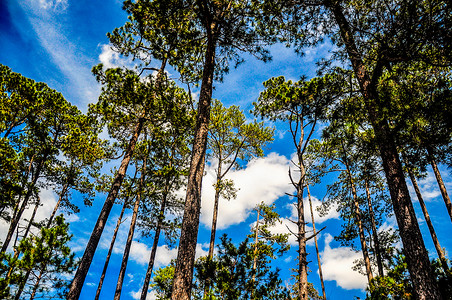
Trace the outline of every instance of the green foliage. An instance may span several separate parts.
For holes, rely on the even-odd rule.
[[[252,24],[256,16],[257,8],[251,1],[210,1],[206,2],[177,0],[150,0],[133,2],[129,0],[124,2],[123,7],[129,14],[129,21],[123,26],[115,30],[107,35],[117,52],[141,61],[144,66],[150,65],[153,59],[161,61],[166,61],[177,70],[185,81],[197,82],[202,76],[208,39],[214,42],[218,48],[215,57],[216,72],[217,78],[221,79],[223,74],[229,70],[231,61],[235,67],[243,61],[238,52],[246,51],[264,60],[269,60],[268,51],[264,50],[263,45],[265,40],[269,41],[269,36],[259,36]]]
[[[66,184],[84,193],[89,193],[91,188],[88,176],[82,174],[89,169],[89,174],[96,177],[96,172],[100,167],[100,160],[104,155],[103,142],[98,139],[97,134],[101,129],[94,120],[82,114],[77,108],[66,101],[61,94],[51,89],[45,83],[37,83],[11,71],[8,67],[0,65],[1,93],[0,109],[1,113],[0,131],[3,135],[0,144],[0,151],[2,202],[1,208],[2,216],[8,220],[9,216],[5,207],[11,207],[17,200],[36,187],[32,182],[45,175],[47,186],[53,184],[62,186]],[[67,206],[74,210],[78,209],[66,200]],[[57,157],[61,154],[63,158]]]
[[[212,104],[209,128],[209,134],[208,147],[211,151],[208,155],[221,163],[226,165],[226,170],[230,166],[240,167],[236,162],[237,158],[245,162],[252,157],[258,157],[263,156],[263,147],[273,140],[273,135],[274,129],[264,126],[263,122],[255,122],[247,123],[245,116],[238,106],[233,105],[228,108],[224,107],[219,100],[214,99]],[[222,174],[217,175],[222,176]]]
[[[265,89],[260,95],[257,103],[253,103],[254,107],[253,114],[273,120],[282,120],[295,121],[296,118],[303,117],[310,121],[325,118],[326,108],[334,103],[335,99],[341,92],[340,84],[336,79],[336,75],[333,74],[322,77],[317,77],[310,80],[301,79],[300,81],[294,82],[290,80],[286,81],[283,76],[275,77],[268,80],[263,83]]]
[[[173,283],[175,264],[173,260],[170,265],[161,268],[155,271],[154,275],[152,279],[153,281],[151,285],[150,284],[151,289],[155,291],[157,295],[156,294],[158,300],[166,300],[170,299],[171,295],[171,291]]]
[[[63,216],[61,215],[55,218],[51,227],[47,228],[42,227],[38,234],[21,240],[18,246],[15,250],[23,254],[16,258],[12,258],[10,254],[5,254],[4,263],[6,260],[6,264],[1,267],[2,277],[12,269],[12,273],[7,280],[10,290],[16,292],[21,289],[23,289],[22,295],[35,293],[35,297],[54,296],[63,296],[68,285],[70,283],[67,276],[73,272],[76,268],[75,253],[72,252],[68,244],[73,236],[68,234],[69,226],[64,220]],[[34,275],[30,277],[25,275],[30,273]],[[0,284],[4,284],[5,280],[3,278]]]
[[[370,295],[370,299],[413,299],[412,290],[413,288],[410,282],[408,273],[407,266],[404,255],[398,253],[394,258],[393,264],[388,272],[386,276],[380,277],[375,277],[371,282],[369,286]]]
[[[282,283],[278,276],[279,270],[272,270],[270,263],[273,255],[260,255],[257,263],[259,267],[255,270],[253,269],[254,255],[254,245],[248,243],[248,239],[235,246],[225,234],[221,239],[218,253],[210,263],[206,256],[201,258],[195,263],[196,273],[196,286],[194,299],[202,299],[202,295],[204,284],[208,277],[211,281],[211,288],[208,294],[203,299],[284,299],[288,297],[288,291],[281,285]]]
[[[255,239],[254,248],[255,246],[255,251],[254,255],[258,257],[263,257],[267,256],[273,259],[276,259],[276,255],[280,256],[289,250],[290,246],[288,243],[289,234],[276,234],[271,232],[272,227],[281,222],[280,215],[275,211],[276,207],[274,203],[270,206],[263,203],[258,204],[254,210],[259,213],[259,218],[253,226],[251,230],[252,233],[247,237],[251,239]],[[257,231],[257,237],[256,234],[256,229]]]

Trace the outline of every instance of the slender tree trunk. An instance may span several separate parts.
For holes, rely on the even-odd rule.
[[[411,171],[412,170],[408,170],[408,173],[412,183],[415,191],[426,221],[428,227],[439,258],[443,269],[446,275],[447,274],[448,274],[449,267],[445,256],[443,251],[441,247],[435,231],[431,220],[424,201],[421,192],[417,183],[416,179]]]
[[[219,184],[221,180],[220,178],[217,178],[217,186],[215,190],[214,208],[213,213],[210,242],[209,246],[208,259],[212,261],[215,243],[216,227],[217,223],[218,211],[218,207],[220,195],[220,191],[218,187]],[[221,171],[221,165],[218,170]]]
[[[213,255],[215,244],[216,229],[218,213],[218,208],[220,195],[220,191],[219,186],[221,182],[221,169],[222,161],[220,156],[217,172],[217,176],[215,190],[214,203],[213,216],[211,230],[211,234],[209,248],[207,264],[208,268],[210,268],[212,260],[213,260]],[[207,277],[205,283],[204,294],[205,296],[210,289],[210,286],[211,282],[210,277]]]
[[[363,228],[361,212],[356,187],[351,173],[346,158],[344,159],[345,163],[349,182],[352,190],[353,199],[353,203],[355,216],[355,221],[358,226],[358,230],[360,239],[364,262],[366,270],[366,274],[368,279],[369,284],[373,278],[370,261],[365,238],[364,228]]]
[[[304,166],[300,165],[301,173],[301,177],[300,181],[297,186],[297,207],[298,219],[297,224],[298,228],[298,232],[297,236],[299,249],[298,250],[298,258],[299,262],[298,271],[298,291],[299,299],[303,300],[307,300],[308,298],[307,266],[306,239],[306,233],[305,226],[306,224],[304,216],[304,205],[303,201],[304,187],[304,176],[305,178]]]
[[[164,215],[165,211],[167,198],[169,189],[169,179],[167,179],[165,186],[165,192],[162,198],[157,226],[154,237],[153,246],[151,250],[151,253],[148,266],[146,273],[141,295],[140,299],[145,300],[146,298],[150,280],[152,273],[156,253],[160,234],[163,221],[165,217]],[[162,63],[158,75],[157,86],[160,86],[160,83],[163,77],[163,72],[165,68],[167,61],[166,55],[162,61]]]
[[[450,198],[448,194],[440,172],[437,165],[433,155],[433,152],[430,147],[427,147],[428,157],[434,173],[444,201],[449,215],[452,222],[452,204]]]
[[[46,228],[50,228],[50,226],[61,204],[62,200],[64,196],[67,192],[69,188],[69,184],[67,183],[65,183],[65,184],[63,187],[58,200],[52,212],[46,225]]]
[[[120,271],[118,277],[116,289],[114,297],[114,300],[119,300],[120,298],[122,287],[127,265],[134,233],[138,212],[139,206],[143,192],[145,182],[146,168],[146,160],[145,158],[142,166],[140,182],[138,189],[138,191],[134,205],[133,210],[127,241],[125,247],[122,261]]]
[[[110,259],[114,246],[119,228],[122,222],[122,219],[126,208],[128,204],[129,197],[129,193],[125,200],[121,211],[117,221],[111,241],[110,245],[106,258],[102,272],[99,282],[95,297],[94,299],[97,300],[99,299],[100,294],[103,284]]]
[[[323,298],[324,300],[328,299],[326,297],[326,293],[324,283],[320,257],[316,230],[315,226],[315,222],[312,204],[311,196],[308,184],[307,186],[307,190],[310,208],[312,222],[313,228],[313,232],[316,250],[317,257],[318,263],[319,275],[321,283]]]
[[[27,280],[31,273],[31,269],[28,269],[26,273],[25,272],[24,280],[21,280],[19,286],[15,295],[15,296],[14,300],[19,300],[21,297],[21,295],[25,287]]]
[[[308,288],[307,271],[308,267],[306,247],[306,231],[305,226],[306,224],[304,210],[304,190],[306,183],[306,171],[303,156],[303,143],[307,143],[304,140],[304,125],[303,119],[297,119],[297,126],[299,126],[299,132],[300,136],[297,143],[296,139],[297,129],[293,129],[291,124],[291,130],[293,138],[297,151],[298,163],[298,167],[300,171],[300,179],[296,183],[291,179],[292,183],[296,189],[297,205],[297,216],[298,218],[297,222],[298,260],[298,298],[301,300],[308,300]]]
[[[145,118],[141,116],[135,128],[119,168],[116,174],[109,193],[105,201],[89,240],[77,271],[71,285],[67,298],[69,300],[75,300],[79,298],[85,279],[102,233],[111,210],[120,188],[128,166],[136,145],[139,136],[142,130]]]
[[[31,273],[31,268],[27,270],[27,271],[21,280],[17,291],[15,296],[15,300],[19,300],[27,282],[29,277]],[[36,203],[33,213],[31,217],[28,225],[23,237],[24,240],[27,236],[31,227],[31,224],[36,214],[37,209],[39,205],[39,202]],[[20,254],[20,252],[19,251],[15,251],[14,259],[17,259]],[[13,269],[11,266],[8,273],[7,278],[12,274]]]
[[[37,181],[39,177],[43,167],[44,161],[48,155],[45,155],[42,160],[39,161],[36,171],[33,175],[32,180],[22,203],[18,211],[14,215],[11,221],[10,227],[9,227],[7,235],[0,251],[0,252],[4,253],[7,249],[12,238],[14,232],[18,224],[21,217],[27,206],[29,200],[33,193],[33,190],[36,185]]]
[[[177,258],[171,300],[190,300],[191,294],[193,271],[198,232],[201,200],[202,179],[205,165],[205,157],[207,145],[208,127],[210,119],[210,106],[212,94],[212,88],[215,65],[215,48],[216,44],[210,28],[208,28],[208,39],[200,94],[194,139],[192,150],[192,154],[187,187],[186,197]]]
[[[157,225],[155,232],[154,239],[148,266],[144,282],[140,299],[145,300],[146,298],[152,273],[154,263],[160,235],[162,224],[165,218],[165,212],[168,193],[167,190],[162,198],[158,220]],[[168,180],[167,183],[168,185]]]
[[[42,269],[39,274],[33,287],[32,294],[31,292],[30,300],[33,300],[35,298],[37,291],[39,287],[40,282],[42,278],[44,272],[43,271]]]
[[[46,228],[50,228],[51,224],[61,202],[62,198],[69,188],[67,183],[63,188],[58,201],[54,208],[54,209],[46,225]],[[15,298],[16,300],[20,299],[20,297],[31,273],[31,269],[26,272],[26,273],[23,277],[23,281],[20,286],[16,294]],[[37,281],[34,286],[30,299],[32,299],[35,297],[39,284],[44,272],[45,264],[41,269],[39,274],[37,278]],[[31,226],[32,220],[33,222],[38,207],[41,201],[38,201],[35,207],[31,218],[26,231],[24,234],[23,239],[27,237]],[[18,258],[20,252],[16,250],[14,258]],[[12,267],[7,275],[10,276],[12,269]]]
[[[366,178],[365,183],[367,201],[370,217],[371,217],[372,233],[374,244],[375,253],[377,264],[378,272],[379,276],[384,276],[384,272],[381,254],[380,241],[379,243],[378,233],[376,225],[375,217],[372,205],[371,198],[368,182]]]
[[[33,222],[38,208],[40,203],[40,201],[38,201],[35,205],[32,215],[29,221],[26,229],[22,238],[23,239],[27,238],[29,232],[31,228],[32,222]],[[10,267],[5,279],[11,278],[10,277],[14,269],[12,265],[11,267]],[[30,273],[28,270],[27,272],[23,278],[22,277],[22,281],[24,282],[24,286],[27,281]],[[21,252],[15,249],[14,251],[14,255],[13,260],[15,260],[19,257],[20,253]],[[16,238],[17,240],[18,235],[17,233]],[[19,296],[20,298],[20,293]]]
[[[382,68],[381,63],[378,61],[372,78],[368,72],[356,45],[350,26],[343,13],[343,9],[337,1],[326,0],[326,5],[330,9],[339,28],[341,37],[358,81],[368,113],[369,119],[374,130],[379,148],[394,209],[407,261],[408,268],[414,285],[416,297],[421,300],[426,299],[430,300],[441,299],[437,283],[435,281],[428,255],[419,227],[409,193],[396,147],[395,140],[387,122],[378,106],[378,94],[376,90],[376,83]]]
[[[253,260],[253,264],[252,275],[253,273],[252,280],[254,284],[256,276],[257,269],[257,265],[258,247],[258,243],[259,235],[258,237],[259,230],[260,212],[261,209],[258,205],[257,214],[257,218],[255,232],[254,254]]]

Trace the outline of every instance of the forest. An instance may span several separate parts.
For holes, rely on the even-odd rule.
[[[0,299],[169,299],[174,300],[253,299],[452,299],[452,271],[448,252],[451,245],[452,205],[448,191],[452,186],[452,5],[451,1],[420,0],[129,0],[104,2],[116,8],[119,18],[110,16],[106,9],[66,0],[27,0],[20,4],[9,1],[0,5],[0,39],[6,42],[0,58]],[[54,31],[70,20],[70,13],[78,20],[73,27],[87,32],[100,54],[84,49],[83,54],[71,55],[81,37],[62,37]],[[74,66],[90,54],[88,79]],[[104,14],[102,18],[83,14],[82,4],[93,13]],[[106,36],[107,44],[101,47],[96,34]],[[37,51],[28,29],[44,50]],[[55,56],[55,48],[67,51]],[[73,89],[66,99],[66,87]],[[34,52],[35,59],[24,54]]]

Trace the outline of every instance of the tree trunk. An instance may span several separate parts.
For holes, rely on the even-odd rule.
[[[373,278],[370,261],[365,238],[364,228],[363,228],[361,212],[356,187],[350,171],[348,163],[346,158],[343,160],[345,161],[348,178],[352,191],[354,211],[355,215],[355,222],[357,223],[363,257],[366,270],[367,279],[369,284]]]
[[[428,157],[433,170],[444,201],[449,215],[452,222],[452,206],[450,198],[448,194],[440,172],[434,158],[432,149],[429,147],[427,147]]]
[[[106,199],[93,230],[80,263],[70,287],[67,297],[68,300],[75,300],[79,298],[83,285],[95,252],[107,220],[122,183],[124,177],[126,173],[128,165],[132,156],[139,136],[143,127],[145,118],[141,116],[131,138],[120,166],[116,174],[109,193]]]
[[[28,223],[28,225],[26,229],[22,238],[23,239],[27,238],[29,232],[31,228],[32,222],[33,222],[38,208],[40,203],[40,201],[38,201],[35,205],[32,215]],[[14,269],[12,266],[10,267],[5,279],[11,278],[10,277]],[[15,249],[14,251],[14,255],[13,260],[15,260],[19,257],[20,253],[21,252]],[[27,272],[23,278],[24,284],[25,284],[28,279],[30,273],[28,270]],[[18,237],[18,233],[16,236],[16,240]]]
[[[321,283],[323,298],[324,300],[328,299],[326,297],[326,293],[324,283],[320,257],[319,252],[316,229],[315,226],[315,222],[313,210],[311,196],[308,184],[307,186],[307,190],[310,208],[312,222],[313,228],[313,232],[316,250],[317,257],[318,263],[319,275]]]
[[[164,215],[165,211],[168,193],[166,191],[162,198],[157,226],[155,232],[154,239],[148,266],[144,282],[140,299],[145,300],[146,298],[150,280],[152,273],[157,249],[161,230],[163,221],[165,217]]]
[[[221,181],[220,175],[217,175],[214,204],[213,217],[212,221],[211,234],[209,248],[208,256],[208,260],[211,261],[213,257],[213,253],[215,244],[215,240],[216,230],[218,211],[218,207],[220,195],[220,192],[219,185]],[[218,169],[218,173],[216,174],[221,174],[221,161],[220,159]]]
[[[44,272],[42,271],[44,270],[41,270],[36,280],[36,283],[34,285],[30,298],[30,300],[33,300],[35,298],[37,291],[39,287],[40,282]]]
[[[31,269],[28,269],[24,276],[24,280],[21,280],[19,286],[15,295],[15,296],[14,300],[18,300],[21,299],[21,295],[24,289],[29,276],[31,273]]]
[[[28,202],[30,198],[33,193],[33,190],[36,185],[38,179],[42,170],[47,154],[39,162],[36,171],[33,175],[31,183],[29,187],[22,203],[18,211],[14,213],[7,235],[0,251],[0,252],[4,253],[7,249],[12,238],[14,232],[25,209],[26,209]],[[31,167],[31,161],[30,163],[30,169]]]
[[[65,184],[63,187],[58,200],[52,212],[46,225],[46,228],[50,228],[50,226],[58,210],[62,200],[67,191],[68,191],[69,185],[70,184],[66,183]]]
[[[257,212],[257,218],[255,232],[254,254],[253,260],[253,264],[252,273],[253,275],[252,278],[254,284],[255,280],[257,269],[257,264],[258,246],[258,236],[259,230],[260,212],[261,209],[258,205]]]
[[[119,229],[120,225],[122,222],[123,215],[127,206],[129,197],[129,193],[126,198],[125,200],[124,198],[124,203],[116,224],[108,252],[106,258],[102,272],[99,282],[98,287],[96,291],[95,300],[99,299],[100,294],[103,284],[110,259],[114,246]]]
[[[114,297],[114,300],[119,300],[120,298],[122,287],[123,282],[127,265],[134,233],[138,212],[139,206],[143,192],[145,182],[146,168],[146,160],[145,158],[142,166],[140,182],[138,189],[138,191],[134,205],[133,210],[127,241],[125,247],[122,261],[118,277],[116,289]]]
[[[371,217],[372,233],[374,244],[374,248],[377,264],[378,272],[379,276],[384,276],[384,272],[383,265],[382,261],[380,244],[378,236],[378,230],[377,232],[375,217],[372,205],[370,192],[368,182],[366,178],[365,183],[367,201],[370,217]]]
[[[445,256],[441,247],[435,231],[431,220],[429,215],[424,201],[418,185],[416,179],[411,171],[412,170],[408,170],[409,176],[413,185],[415,191],[422,210],[428,227],[439,258],[443,269],[446,275],[447,274],[448,274],[449,267]]]
[[[395,213],[407,261],[408,268],[413,284],[416,287],[415,292],[417,299],[427,299],[432,300],[441,298],[437,284],[435,281],[427,251],[424,244],[409,193],[396,147],[395,140],[387,122],[380,110],[378,104],[378,94],[376,90],[376,79],[378,79],[381,66],[377,64],[373,82],[366,68],[357,48],[350,26],[343,13],[342,8],[338,2],[326,1],[326,5],[331,9],[335,20],[340,30],[340,34],[356,76],[360,86],[361,91],[376,138],[378,144]]]
[[[298,256],[298,298],[301,300],[308,300],[308,288],[307,271],[308,267],[306,247],[306,231],[305,226],[306,224],[304,210],[304,188],[306,184],[306,171],[303,157],[304,127],[303,119],[297,119],[297,126],[299,126],[300,136],[297,144],[296,139],[297,129],[293,130],[291,125],[291,131],[297,151],[298,163],[298,167],[300,171],[300,179],[296,183],[291,180],[296,189],[297,205],[297,226]]]
[[[200,94],[194,139],[192,150],[192,154],[187,187],[186,197],[177,258],[171,300],[189,300],[191,296],[192,281],[199,222],[201,199],[202,178],[204,173],[205,157],[207,145],[208,127],[210,119],[210,106],[212,94],[212,88],[215,65],[215,41],[211,32],[209,32]]]

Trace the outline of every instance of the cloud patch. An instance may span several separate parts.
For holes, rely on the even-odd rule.
[[[249,162],[244,169],[230,171],[226,176],[227,179],[233,180],[237,189],[237,198],[229,201],[220,198],[219,205],[219,211],[217,225],[217,229],[224,229],[232,225],[245,221],[249,214],[256,205],[262,202],[266,204],[271,204],[280,197],[284,196],[285,192],[290,191],[289,179],[287,175],[289,164],[289,160],[285,157],[271,152],[268,156],[255,159]],[[215,176],[214,165],[206,166],[206,175],[203,180],[201,217],[201,221],[207,228],[211,228],[214,200],[214,191],[213,184],[215,180]]]
[[[350,290],[351,289],[359,289],[364,290],[367,286],[367,277],[352,269],[355,260],[362,258],[362,253],[353,251],[350,247],[341,247],[333,248],[329,245],[334,238],[329,234],[325,234],[325,247],[323,252],[321,252],[321,259],[323,275],[325,280],[336,281],[337,285],[344,289]]]

